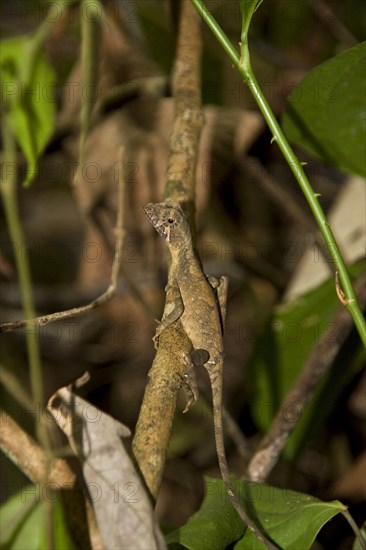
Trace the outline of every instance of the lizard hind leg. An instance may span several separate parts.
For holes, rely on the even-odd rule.
[[[199,394],[196,376],[194,368],[195,366],[192,360],[191,356],[192,352],[184,355],[185,371],[186,371],[183,380],[183,387],[186,397],[187,402],[183,413],[186,413],[190,409],[191,405],[197,401]]]
[[[186,353],[184,357],[184,361],[185,367],[186,372],[184,376],[183,388],[185,392],[187,400],[187,405],[183,412],[187,412],[190,408],[197,400],[199,395],[197,383],[196,374],[194,368],[199,367],[204,365],[209,361],[210,355],[207,350],[203,349],[193,349],[190,353]]]
[[[184,358],[185,368],[186,372],[184,378],[184,383],[183,387],[186,395],[187,403],[185,408],[184,413],[188,411],[192,404],[193,404],[197,401],[199,394],[196,376],[195,371],[195,367],[202,366],[208,362],[209,358],[209,354],[207,350],[201,349],[193,349],[189,354],[185,354]]]

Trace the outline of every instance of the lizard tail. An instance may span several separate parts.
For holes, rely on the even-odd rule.
[[[225,484],[226,490],[231,500],[234,507],[243,521],[254,534],[265,546],[271,550],[277,550],[278,547],[268,540],[264,534],[260,530],[252,519],[248,515],[235,492],[233,485],[230,478],[225,451],[223,426],[222,405],[222,391],[221,389],[213,394],[213,407],[216,448],[221,474]]]

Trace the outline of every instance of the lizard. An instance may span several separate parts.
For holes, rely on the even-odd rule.
[[[267,548],[276,549],[277,547],[264,536],[241,504],[230,479],[224,444],[222,401],[223,352],[223,327],[225,319],[228,279],[225,275],[219,279],[206,277],[194,250],[189,223],[179,202],[170,200],[159,203],[150,203],[145,206],[144,210],[153,226],[168,245],[171,255],[171,262],[168,285],[175,284],[177,289],[174,293],[174,302],[158,326],[154,338],[155,345],[163,330],[179,318],[192,345],[192,351],[184,357],[187,368],[187,385],[189,389],[186,411],[199,395],[191,373],[194,366],[204,366],[208,373],[211,386],[216,449],[220,471],[228,494],[234,507],[246,525]]]

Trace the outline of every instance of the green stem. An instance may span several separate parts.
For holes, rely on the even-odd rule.
[[[81,125],[79,141],[79,152],[78,169],[76,175],[76,181],[78,180],[84,167],[85,153],[85,145],[91,122],[92,112],[97,100],[98,91],[97,87],[100,56],[101,29],[103,9],[99,1],[93,0],[83,0],[81,7],[81,13],[89,15],[81,18],[81,75],[82,87],[81,118]]]
[[[16,190],[16,150],[15,141],[7,120],[8,115],[4,114],[2,124],[2,135],[4,152],[3,175],[0,182],[0,190],[3,200],[6,219],[13,247],[20,287],[24,315],[27,320],[35,317],[30,268],[27,256],[24,252],[25,237],[20,223]],[[26,326],[26,339],[30,370],[31,389],[33,401],[39,409],[36,414],[36,420],[37,432],[42,444],[47,445],[46,435],[44,426],[37,416],[40,412],[43,402],[43,389],[42,372],[39,347],[37,340],[36,327],[33,323]]]
[[[227,36],[204,5],[201,0],[191,0],[194,6],[229,56],[236,68],[240,71],[272,133],[274,142],[276,141],[303,192],[325,241],[331,257],[337,270],[344,295],[342,301],[351,315],[364,345],[366,348],[366,324],[355,295],[346,266],[326,217],[317,197],[318,195],[314,192],[301,164],[294,153],[280,127],[256,79],[251,67],[246,31],[242,33],[241,56],[237,51]]]
[[[366,540],[357,524],[350,514],[348,510],[345,510],[341,512],[344,517],[349,524],[352,530],[353,530],[356,537],[356,541],[354,542],[358,542],[359,548],[362,550],[366,550]],[[358,545],[354,545],[354,547],[356,546]]]
[[[51,4],[45,19],[40,25],[33,35],[30,37],[25,54],[27,56],[26,60],[21,67],[22,72],[21,77],[21,81],[27,83],[31,80],[34,68],[39,52],[44,46],[45,41],[53,27],[58,20],[60,15],[66,8],[61,1],[59,1]]]

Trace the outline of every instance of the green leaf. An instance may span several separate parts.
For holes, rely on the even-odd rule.
[[[27,487],[9,499],[0,509],[0,544],[1,548],[17,548],[20,544],[24,543],[23,534],[27,542],[26,548],[30,550],[38,548],[40,543],[40,536],[39,521],[41,518],[42,511],[35,499],[30,496],[32,491],[32,487]]]
[[[266,527],[266,531],[270,539],[275,542],[278,547],[287,550],[309,550],[321,528],[332,518],[347,508],[340,501],[324,502],[304,493],[262,485],[256,485],[248,482],[247,492],[253,495],[251,500],[257,512],[260,523]],[[261,550],[266,547],[254,536],[251,531],[247,530],[243,538],[234,546],[235,550]],[[254,491],[251,490],[254,485]]]
[[[313,154],[345,171],[366,176],[366,157],[364,148],[366,139],[366,112],[365,108],[366,82],[365,60],[366,56],[366,41],[336,56],[313,69],[294,90],[289,96],[286,109],[282,119],[282,126],[287,137]]]
[[[195,550],[221,550],[233,542],[239,539],[244,534],[246,527],[235,510],[226,491],[224,484],[220,479],[205,477],[206,493],[205,498],[199,511],[191,517],[184,526],[173,532],[168,535],[166,540],[170,548],[178,543],[185,548]],[[235,481],[235,488],[239,484]]]
[[[242,40],[243,36],[247,36],[248,31],[253,14],[262,2],[264,0],[240,0],[240,7],[242,15]]]
[[[42,153],[54,128],[55,101],[53,97],[53,89],[55,82],[55,73],[48,63],[44,51],[40,49],[34,53],[37,49],[32,38],[22,37],[0,41],[0,74],[3,85],[3,98],[9,123],[18,143],[26,157],[28,163],[26,178],[24,184],[28,185],[36,175],[38,158]]]
[[[334,280],[331,278],[318,287],[292,302],[279,305],[258,341],[249,365],[250,371],[249,381],[252,385],[248,390],[252,415],[259,428],[264,432],[270,427],[276,412],[285,396],[302,369],[313,346],[324,338],[326,329],[332,329],[331,322],[339,304],[334,288]],[[354,376],[355,368],[344,369],[341,364],[336,372],[331,371],[320,386],[314,400],[310,403],[305,411],[297,411],[301,417],[285,449],[285,454],[290,460],[295,457],[306,441],[310,428],[314,435],[332,406],[347,377]],[[360,262],[349,269],[355,277],[365,269],[365,262]],[[337,339],[337,327],[327,337]],[[294,415],[294,409],[288,412]]]
[[[235,487],[240,500],[259,527],[264,527],[267,536],[281,548],[288,550],[308,549],[313,543],[318,532],[327,521],[346,508],[343,504],[337,501],[325,503],[311,496],[301,493],[246,481],[235,481]],[[221,550],[233,544],[236,550],[260,549],[265,548],[245,526],[234,509],[226,492],[224,484],[221,480],[206,478],[206,496],[199,511],[191,517],[184,526],[169,534],[166,539],[169,548],[185,548],[189,550]]]
[[[0,547],[8,550],[41,550],[47,547],[46,515],[40,493],[40,487],[38,484],[25,487],[19,492],[10,498],[0,509]],[[47,497],[51,499],[52,505],[52,531],[55,548],[66,548],[73,550],[75,547],[71,540],[66,527],[59,493],[53,492],[46,490]]]

